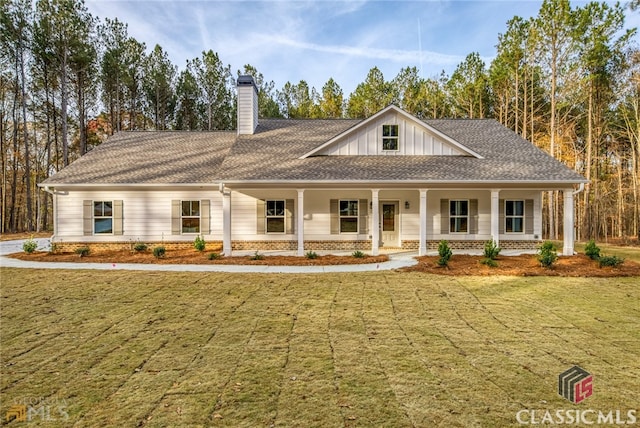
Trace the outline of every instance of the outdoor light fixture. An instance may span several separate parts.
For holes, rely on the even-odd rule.
[[[407,200],[404,205],[406,210],[410,209],[410,202]]]

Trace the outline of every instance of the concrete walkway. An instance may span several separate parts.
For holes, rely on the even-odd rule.
[[[221,265],[177,264],[173,265],[163,264],[76,263],[64,262],[33,262],[4,257],[9,254],[23,251],[22,247],[24,240],[0,241],[0,267],[51,269],[81,269],[114,270],[161,271],[223,272],[238,273],[295,273],[299,274],[314,273],[359,272],[390,270],[416,265],[417,252],[405,252],[389,254],[390,261],[379,263],[344,265],[316,266],[284,266],[250,265]],[[38,243],[38,251],[48,251],[50,243],[46,238],[33,239]],[[285,253],[274,253],[274,255],[280,255]],[[264,252],[265,255],[272,254]]]

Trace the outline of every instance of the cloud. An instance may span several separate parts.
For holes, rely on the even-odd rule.
[[[421,60],[429,63],[433,65],[444,66],[450,66],[458,63],[465,58],[455,55],[450,55],[429,51],[390,49],[384,49],[356,46],[334,45],[323,45],[314,43],[304,42],[281,36],[275,36],[268,35],[260,37],[280,45],[305,50],[353,57],[357,57],[387,61],[391,61],[404,64],[414,64]]]

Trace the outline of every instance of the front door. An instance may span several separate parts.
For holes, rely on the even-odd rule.
[[[380,242],[380,247],[399,247],[400,244],[399,239],[399,204],[396,200],[395,202],[380,202],[380,215],[381,219],[380,230],[381,237]]]

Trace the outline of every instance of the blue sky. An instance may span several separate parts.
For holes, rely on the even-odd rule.
[[[302,80],[319,90],[331,76],[341,86],[346,97],[365,79],[370,68],[377,66],[389,81],[405,66],[416,66],[424,77],[434,77],[443,70],[449,75],[470,52],[478,52],[488,65],[494,55],[499,33],[505,32],[507,21],[516,15],[526,18],[537,15],[542,1],[495,0],[432,0],[410,1],[356,0],[340,2],[324,0],[310,1],[271,0],[267,1],[225,1],[157,0],[153,1],[87,0],[86,4],[92,14],[102,19],[115,17],[128,24],[129,34],[147,45],[148,52],[159,43],[180,70],[184,69],[186,60],[201,56],[201,51],[211,49],[218,53],[224,64],[229,64],[234,74],[246,64],[251,64],[279,89],[288,81],[296,83]],[[640,12],[627,12],[627,28],[640,25]],[[574,1],[571,6],[585,5],[585,1]]]

